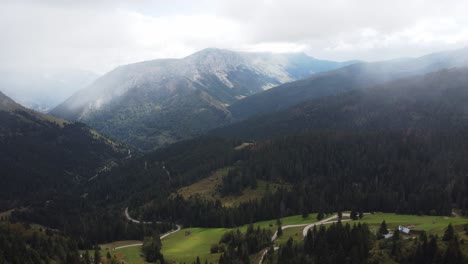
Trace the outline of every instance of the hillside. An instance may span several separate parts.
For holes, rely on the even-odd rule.
[[[365,131],[369,132],[425,128],[434,129],[466,127],[467,115],[466,100],[468,100],[468,68],[454,68],[424,75],[405,78],[370,88],[344,92],[339,95],[308,101],[285,110],[252,118],[212,132],[212,135],[249,139],[257,139],[299,134],[312,130],[349,131]]]
[[[277,217],[281,214],[299,213],[306,208],[310,211],[330,209],[339,206],[349,208],[357,204],[367,210],[383,210],[387,212],[426,213],[448,214],[452,203],[462,206],[460,198],[466,196],[464,184],[466,137],[468,126],[465,103],[468,99],[468,68],[456,68],[420,76],[403,78],[383,85],[311,101],[285,111],[254,119],[216,131],[212,135],[230,137],[235,140],[211,139],[207,137],[180,143],[157,152],[116,171],[106,179],[109,192],[104,195],[117,199],[128,198],[134,209],[142,205],[140,213],[150,219],[164,215],[168,219],[178,219],[184,223],[206,226],[230,226],[233,222],[238,224],[247,223],[249,218],[259,220]],[[284,189],[264,194],[262,198],[242,204],[237,208],[223,209],[214,199],[190,199],[192,190],[199,188],[199,183],[209,182],[211,173],[227,167],[231,168],[227,174],[217,181],[216,185],[221,194],[217,199],[227,196],[235,196],[264,182],[293,185],[291,191]],[[243,148],[238,148],[243,141],[234,141],[238,138],[257,139],[256,143]],[[123,186],[131,191],[128,196],[122,195]],[[181,197],[174,197],[173,192],[180,191]],[[175,212],[170,209],[176,206],[183,208]],[[192,216],[200,214],[201,209],[203,218]],[[125,176],[131,171],[132,177]]]
[[[201,134],[213,128],[230,123],[232,118],[226,107],[245,97],[283,83],[303,78],[315,73],[337,68],[349,64],[317,60],[304,54],[286,54],[246,53],[215,49],[206,49],[182,59],[167,59],[142,62],[119,67],[100,78],[87,88],[79,92],[51,111],[53,115],[69,120],[77,120],[85,123],[105,134],[136,146],[144,150],[149,150]]]
[[[18,202],[40,202],[51,198],[57,193],[71,191],[71,188],[95,176],[100,169],[112,167],[118,160],[126,155],[123,148],[94,132],[82,124],[76,123],[71,123],[24,108],[0,92],[0,166],[2,170],[2,184],[0,188],[0,210],[13,206]]]
[[[413,75],[418,75],[441,70],[446,68],[459,67],[468,65],[468,48],[453,51],[430,54],[422,57],[393,60],[380,62],[355,64],[335,70],[314,75],[312,77],[285,84],[241,100],[232,105],[228,108],[235,120],[242,120],[257,115],[271,113],[277,111],[283,110],[295,105],[309,100],[337,94],[355,89],[361,89],[370,87],[401,78],[407,77]]]

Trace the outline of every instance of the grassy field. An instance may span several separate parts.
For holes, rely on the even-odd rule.
[[[288,238],[293,238],[294,241],[298,241],[303,240],[303,237],[302,232],[304,228],[305,227],[292,227],[294,228],[290,228],[283,230],[283,235],[280,237],[275,241],[275,245],[280,245],[285,243],[290,239]]]
[[[463,226],[464,224],[468,224],[468,218],[456,217],[432,216],[403,215],[383,213],[377,213],[375,214],[365,215],[361,221],[369,224],[372,229],[376,230],[382,221],[385,220],[389,229],[393,230],[400,225],[406,226],[409,225],[415,225],[414,230],[422,230],[432,234],[436,234],[439,235],[443,234],[445,230],[450,223],[454,226]]]
[[[141,243],[143,242],[136,240],[126,240],[124,241],[117,241],[112,243],[102,244],[100,246],[102,250],[110,250],[114,248],[124,246],[136,244]]]
[[[202,263],[206,261],[214,263],[218,261],[220,254],[211,254],[210,249],[211,245],[218,242],[222,235],[229,229],[219,228],[187,228],[189,229],[184,229],[170,236],[163,240],[163,248],[162,252],[166,260],[176,261],[179,263],[191,263],[195,261],[198,255]]]
[[[162,252],[166,259],[176,261],[179,263],[192,263],[198,255],[203,264],[206,259],[209,263],[211,262],[216,263],[220,254],[210,254],[210,248],[212,244],[218,243],[222,235],[230,229],[222,228],[186,228],[188,229],[183,229],[179,232],[164,239]],[[304,219],[300,215],[283,218],[281,219],[282,225],[290,225],[311,223],[316,221],[316,214],[311,214],[308,218]],[[270,229],[274,232],[277,228],[276,224],[276,220],[270,220],[255,223],[254,226]],[[247,231],[248,225],[245,225],[238,228],[243,232]],[[186,232],[192,232],[187,237],[185,234]],[[255,259],[257,256],[253,256]]]
[[[120,261],[124,261],[125,264],[142,264],[146,263],[143,259],[142,255],[141,254],[141,247],[128,247],[130,248],[126,248],[115,250],[110,250],[111,256],[115,255]],[[100,255],[105,256],[106,253],[107,255],[107,251],[103,251]]]
[[[235,206],[241,203],[251,200],[259,199],[263,197],[267,190],[273,191],[283,185],[271,183],[260,180],[257,181],[258,185],[256,189],[248,188],[242,191],[242,194],[238,196],[228,196],[222,197],[219,192],[219,188],[222,183],[222,178],[228,174],[230,167],[217,170],[208,177],[204,178],[199,181],[188,186],[183,187],[176,191],[176,193],[182,195],[185,199],[189,199],[191,197],[198,196],[207,200],[220,200],[223,205],[228,207]]]
[[[203,264],[206,260],[209,262],[216,263],[220,254],[210,254],[210,248],[212,244],[218,243],[222,235],[230,229],[220,228],[186,228],[164,239],[162,252],[166,259],[178,263],[192,263],[199,256]],[[414,229],[427,231],[428,233],[442,235],[449,223],[451,223],[459,233],[461,238],[465,238],[463,231],[463,225],[468,224],[468,218],[454,217],[432,216],[400,215],[384,213],[377,213],[373,214],[366,214],[362,220],[349,222],[351,224],[356,224],[360,222],[369,224],[371,230],[375,232],[378,228],[381,222],[385,220],[389,229],[393,230],[399,225],[415,225]],[[139,264],[144,263],[140,255],[140,247],[129,248],[111,251],[111,254],[118,256],[128,264]],[[274,243],[278,245],[284,243],[291,237],[296,241],[303,240],[302,231],[304,227],[296,227],[283,230],[283,235]],[[309,218],[304,219],[301,215],[286,217],[281,219],[282,225],[294,225],[309,224],[317,221],[316,214],[310,214]],[[277,228],[275,220],[256,222],[254,225],[270,229],[274,232]],[[135,243],[135,241],[122,241],[112,244],[106,244],[108,248],[122,245]],[[245,233],[248,224],[238,228]],[[253,260],[259,256],[252,256]]]

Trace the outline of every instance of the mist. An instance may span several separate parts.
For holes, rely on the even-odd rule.
[[[457,49],[468,46],[468,2],[461,0],[450,1],[450,5],[440,1],[407,1],[399,0],[388,2],[366,0],[356,1],[331,0],[326,2],[297,0],[287,1],[233,1],[229,0],[213,1],[192,1],[186,0],[168,1],[62,1],[50,0],[44,1],[21,0],[0,2],[0,29],[2,36],[0,43],[0,73],[6,80],[0,82],[1,90],[26,105],[34,104],[25,95],[33,98],[44,97],[39,104],[49,100],[44,109],[50,108],[94,79],[120,65],[161,58],[181,58],[208,47],[215,47],[239,51],[284,52],[304,52],[312,57],[337,61],[354,60],[375,61],[406,57],[415,57],[434,52]],[[45,80],[71,71],[77,71],[73,75],[88,72],[83,80],[65,81],[66,85],[48,84]]]

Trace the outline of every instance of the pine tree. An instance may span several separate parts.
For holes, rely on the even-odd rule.
[[[83,256],[84,262],[84,264],[91,264],[91,258],[89,254],[88,250],[86,250]]]
[[[324,219],[325,215],[323,212],[324,211],[320,211],[317,216],[317,220],[320,221],[323,219]]]
[[[352,210],[350,214],[350,218],[353,220],[358,220],[358,213],[354,210]]]
[[[362,210],[359,210],[358,216],[360,220],[361,219],[364,217],[364,214]]]
[[[281,237],[283,234],[282,226],[280,225],[279,224],[277,231],[277,237]]]
[[[454,230],[451,224],[449,224],[445,232],[443,237],[443,241],[448,241],[453,240],[455,236],[454,234]]]
[[[394,231],[392,239],[395,241],[398,241],[400,238],[400,233],[397,227]]]
[[[101,256],[100,253],[99,248],[100,247],[96,246],[94,248],[94,264],[99,264],[101,260]]]
[[[378,231],[377,235],[379,239],[383,237],[384,235],[388,234],[388,231],[387,226],[385,220],[381,223],[381,224]]]

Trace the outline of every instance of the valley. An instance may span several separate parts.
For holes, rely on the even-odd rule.
[[[0,57],[0,264],[455,264],[468,264],[468,32],[468,4],[461,2],[414,1],[379,3],[368,1],[164,1],[121,1],[5,1],[0,3],[1,36]]]
[[[228,229],[220,228],[183,228],[179,233],[169,236],[162,240],[163,248],[162,252],[169,263],[190,263],[195,261],[199,257],[201,262],[216,263],[219,258],[220,254],[209,253],[211,245],[217,243]],[[457,231],[460,237],[467,237],[463,231],[464,225],[468,225],[468,219],[463,218],[456,216],[449,217],[427,216],[405,215],[399,215],[387,213],[370,213],[365,215],[362,219],[350,222],[350,224],[359,223],[367,223],[373,232],[377,232],[380,225],[384,219],[387,224],[389,230],[394,230],[399,226],[414,226],[414,230],[425,231],[429,234],[442,236],[448,224],[452,224]],[[312,227],[311,223],[318,226],[335,222],[337,215],[332,215],[321,221],[316,220],[317,214],[311,214],[305,218],[300,215],[281,218],[282,227],[284,232],[281,237],[273,239],[275,248],[285,244],[290,237],[296,241],[300,241],[304,239],[303,233],[307,230]],[[105,253],[108,248],[111,253],[118,256],[123,260],[125,264],[136,264],[145,263],[143,258],[140,255],[140,250],[139,246],[128,248],[116,248],[115,250],[111,249],[120,245],[135,244],[136,241],[125,241],[114,243],[110,245],[100,245]],[[277,225],[276,220],[272,220],[253,223],[254,227],[266,228],[275,232]],[[263,251],[251,256],[252,263],[259,263],[259,257]],[[243,232],[247,231],[248,225],[234,228],[234,230],[239,229]],[[343,214],[343,223],[350,221],[349,215]],[[413,239],[408,236],[407,239]]]

